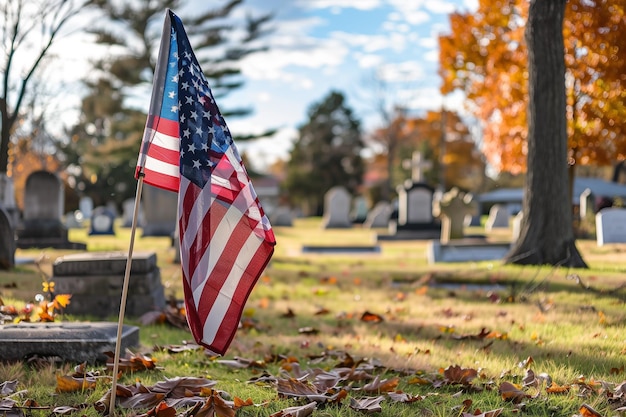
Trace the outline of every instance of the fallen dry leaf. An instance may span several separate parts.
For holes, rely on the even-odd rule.
[[[311,402],[307,404],[302,406],[289,407],[272,414],[268,417],[306,417],[310,416],[317,407],[317,402]]]
[[[382,412],[382,408],[380,404],[385,398],[384,396],[379,396],[377,397],[366,397],[357,399],[353,398],[350,399],[350,408],[358,411],[362,411],[370,413]]]
[[[500,384],[499,388],[499,392],[501,395],[502,399],[506,401],[510,401],[516,404],[520,402],[526,398],[530,398],[530,395],[521,390],[520,388],[513,384],[505,381]]]

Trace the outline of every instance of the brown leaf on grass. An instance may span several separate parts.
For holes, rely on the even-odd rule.
[[[317,407],[317,402],[311,402],[307,404],[302,406],[289,407],[272,414],[268,417],[306,417],[310,416]]]
[[[428,379],[418,376],[414,376],[407,381],[408,384],[415,385],[431,385],[432,383],[432,381]]]
[[[611,376],[612,375],[617,375],[623,373],[625,369],[625,367],[623,364],[622,366],[618,368],[616,367],[611,368],[609,372]]]
[[[55,391],[58,393],[66,393],[82,391],[90,389],[94,389],[96,385],[96,379],[89,377],[77,377],[66,375],[57,375],[56,377],[57,383]]]
[[[568,393],[571,387],[571,386],[567,385],[561,386],[553,382],[552,383],[547,389],[546,387],[546,392],[552,394],[561,394]]]
[[[448,384],[459,384],[467,386],[471,384],[471,381],[476,378],[478,374],[477,370],[469,368],[462,368],[457,365],[453,366],[450,366],[443,371],[443,374]]]
[[[168,405],[165,401],[161,401],[161,402],[144,414],[140,415],[136,417],[176,417],[176,409]]]
[[[404,403],[411,403],[423,400],[426,397],[418,395],[414,395],[407,393],[399,391],[394,391],[396,392],[391,392],[387,393],[388,396],[392,401]]]
[[[134,352],[127,351],[124,357],[120,357],[118,365],[118,370],[121,372],[136,372],[146,370],[151,370],[156,368],[155,360],[145,355],[132,353]],[[113,370],[115,357],[114,352],[103,352],[108,358],[106,362],[106,365],[109,370]]]
[[[491,411],[481,412],[480,410],[476,410],[473,414],[471,413],[464,413],[463,412],[462,417],[498,417],[503,412],[503,408],[499,408],[501,409],[489,410]]]
[[[383,396],[379,396],[377,397],[366,397],[357,399],[353,398],[350,399],[350,408],[358,411],[362,411],[370,413],[382,412],[382,408],[379,404],[386,398]]]
[[[482,328],[480,332],[477,334],[454,335],[452,337],[453,339],[462,340],[478,340],[486,338],[487,336],[491,334],[491,332],[485,328]]]
[[[382,393],[391,392],[395,390],[401,380],[397,377],[389,379],[385,379],[381,380],[377,374],[373,381],[363,386],[361,390],[368,393]]]
[[[248,406],[253,406],[254,404],[253,400],[250,398],[244,400],[236,396],[235,396],[233,400],[233,408],[236,410],[243,407]]]
[[[318,307],[318,308],[314,313],[315,316],[321,315],[325,315],[330,313],[330,310],[324,307]]]
[[[290,308],[288,308],[286,313],[281,314],[280,318],[292,318],[296,317],[296,315],[294,311]]]
[[[521,390],[520,388],[513,384],[505,381],[500,384],[499,388],[499,392],[503,400],[512,402],[516,404],[520,402],[526,398],[530,398],[530,395]]]
[[[212,395],[205,401],[196,403],[194,407],[181,415],[184,417],[235,417],[236,411],[225,401],[221,397],[215,390]]]
[[[595,410],[589,405],[588,404],[584,404],[580,407],[579,412],[581,417],[603,417],[602,415]]]
[[[339,402],[347,396],[347,392],[343,390],[336,391],[332,390],[321,391],[316,387],[306,381],[302,381],[292,378],[286,379],[277,379],[277,391],[280,396],[291,398],[305,398],[311,401],[326,403],[327,402]]]
[[[360,319],[362,321],[372,323],[379,323],[384,321],[383,317],[377,314],[372,313],[368,311],[367,311],[362,314],[362,315]]]

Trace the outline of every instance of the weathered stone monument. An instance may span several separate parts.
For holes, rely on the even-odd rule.
[[[15,257],[16,245],[15,232],[8,214],[4,209],[0,208],[0,269],[5,270],[9,270],[13,268],[15,264]]]
[[[596,213],[596,233],[597,245],[600,246],[611,243],[626,243],[626,209],[622,208],[605,208]]]
[[[122,204],[122,227],[131,227],[134,214],[135,200],[134,198],[125,200]],[[143,227],[144,223],[145,223],[142,205],[140,203],[139,211],[137,215],[137,227]]]
[[[435,214],[441,218],[442,224],[441,235],[440,239],[441,243],[447,243],[451,240],[464,238],[464,224],[465,216],[476,214],[476,204],[472,201],[473,197],[469,194],[462,193],[459,189],[454,188],[443,195],[439,203],[435,208]]]
[[[322,226],[324,229],[335,228],[349,228],[353,225],[350,219],[351,200],[351,196],[345,188],[340,186],[336,186],[327,191],[324,202],[324,213],[322,222]]]
[[[90,219],[92,217],[92,213],[94,208],[94,204],[92,198],[88,196],[85,196],[80,198],[79,203],[79,209],[82,213],[84,218],[86,219]]]
[[[465,217],[476,214],[476,207],[471,195],[462,193],[458,189],[455,188],[444,194],[435,209],[435,215],[440,216],[442,220],[441,240],[430,242],[428,249],[428,258],[430,263],[443,262],[457,262],[491,260],[500,259],[505,256],[510,248],[510,243],[496,242],[489,242],[482,238],[465,238],[464,233]]]
[[[145,184],[143,188],[141,205],[145,222],[143,226],[143,236],[162,236],[173,237],[178,219],[177,213],[178,205],[178,198],[177,193],[165,190]]]
[[[87,315],[103,318],[118,315],[127,260],[127,254],[122,252],[94,252],[68,255],[58,258],[53,265],[53,279],[57,293],[66,293],[72,295],[71,301],[65,311],[70,314]],[[155,253],[147,252],[139,252],[133,254],[126,307],[126,315],[137,317],[147,312],[164,308],[165,304],[164,290],[161,283],[160,274]]]
[[[24,211],[22,224],[17,229],[18,240],[16,245],[20,248],[37,247],[50,247],[68,249],[86,249],[86,244],[68,242],[68,232],[62,221],[64,205],[64,190],[62,182],[55,174],[45,171],[35,171],[27,178],[24,195]]]

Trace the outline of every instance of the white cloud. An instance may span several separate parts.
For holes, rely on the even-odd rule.
[[[368,68],[375,68],[380,66],[384,61],[383,57],[379,55],[358,53],[355,53],[355,57],[359,67],[367,69]]]
[[[430,1],[425,3],[424,5],[426,9],[434,13],[443,14],[448,14],[453,12],[456,8],[455,4],[445,1],[440,0],[436,1]]]
[[[320,9],[329,8],[333,9],[350,8],[361,10],[371,10],[382,6],[382,2],[379,0],[299,0],[298,5],[311,9]]]
[[[393,50],[397,52],[405,51],[407,43],[405,34],[395,33],[391,33],[380,35],[374,35],[358,34],[343,32],[334,32],[330,34],[332,38],[342,42],[349,46],[362,48],[364,51],[369,53],[378,51]]]
[[[385,65],[380,68],[379,74],[382,80],[389,82],[409,82],[421,79],[424,75],[423,67],[417,61],[405,61],[407,62],[395,63],[390,63]]]

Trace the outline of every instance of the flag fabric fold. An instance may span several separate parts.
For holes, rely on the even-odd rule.
[[[276,242],[270,223],[264,212],[223,117],[218,108],[206,79],[195,56],[181,21],[170,9],[166,14],[160,51],[155,73],[151,102],[136,170],[136,177],[143,176],[145,183],[161,188],[178,192],[179,234],[185,305],[188,323],[196,342],[217,354],[224,355],[236,332],[248,296],[271,258]]]

